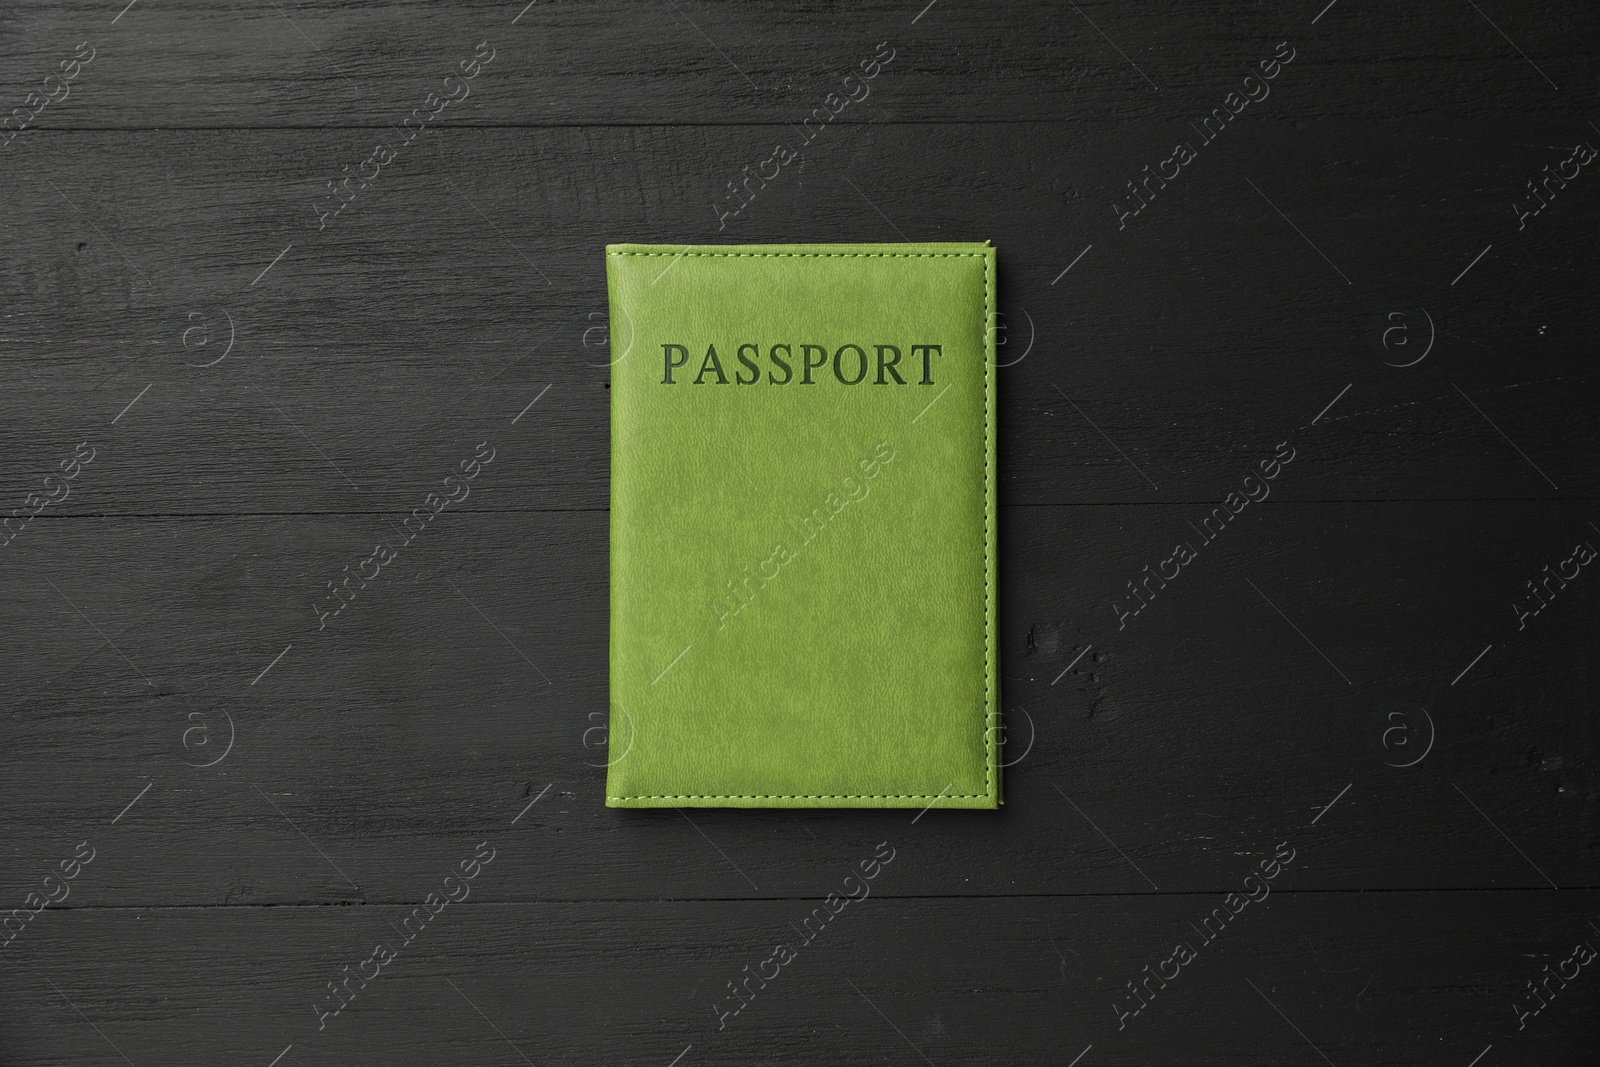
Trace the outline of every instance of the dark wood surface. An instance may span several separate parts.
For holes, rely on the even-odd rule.
[[[1600,962],[1572,963],[1575,944],[1600,945],[1600,766],[1594,712],[1600,578],[1585,566],[1536,614],[1527,584],[1600,539],[1594,164],[1553,190],[1536,216],[1527,183],[1599,140],[1595,11],[1577,4],[866,3],[206,4],[115,1],[0,5],[0,105],[15,108],[86,41],[95,57],[0,153],[0,485],[18,509],[81,443],[94,457],[0,552],[4,588],[3,891],[23,916],[63,862],[79,872],[0,949],[0,1064],[1078,1064],[1580,1064],[1600,1062]],[[1001,586],[1007,804],[1000,813],[605,810],[608,438],[604,243],[993,240],[1001,251]],[[472,487],[341,613],[318,626],[328,592],[483,440],[496,451]],[[720,230],[713,206],[744,166],[764,160],[883,41],[895,58],[774,183]],[[494,60],[341,214],[319,231],[315,205],[485,40]],[[895,861],[735,1017],[728,985],[762,963],[885,840]],[[482,841],[495,859],[335,1017],[328,983],[354,972]],[[1294,60],[1209,144],[1192,127],[1286,40]],[[1283,441],[1295,459],[1209,543],[1194,529]],[[1295,859],[1212,940],[1196,929],[1281,845]],[[1182,140],[1197,156],[1124,227],[1114,206]],[[1136,616],[1126,588],[1182,541],[1198,553]],[[1132,991],[1183,942],[1197,955],[1135,1016]]]

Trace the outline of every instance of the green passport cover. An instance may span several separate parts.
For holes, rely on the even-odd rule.
[[[611,245],[606,248],[612,348],[610,714],[607,803],[611,807],[995,807],[1001,802],[995,572],[995,250],[987,243],[699,246]]]

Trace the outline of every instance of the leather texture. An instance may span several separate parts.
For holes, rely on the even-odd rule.
[[[607,804],[613,807],[996,807],[1001,801],[995,550],[995,250],[987,243],[746,246],[607,246],[612,351],[611,694]]]

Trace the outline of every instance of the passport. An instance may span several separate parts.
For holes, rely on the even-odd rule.
[[[611,345],[610,694],[606,804],[612,807],[996,808],[1001,801],[995,545],[995,248],[986,243],[770,245],[607,245]]]

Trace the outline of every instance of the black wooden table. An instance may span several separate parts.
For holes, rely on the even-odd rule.
[[[1580,1064],[1600,1055],[1600,784],[1595,726],[1600,467],[1596,463],[1596,10],[1576,2],[896,3],[349,3],[68,2],[1,5],[0,299],[4,744],[0,1064],[934,1064]],[[989,240],[1000,248],[1002,636],[1008,803],[1001,812],[614,811],[603,808],[607,700],[608,343],[604,243]],[[872,855],[892,855],[878,879],[763,986],[744,980]],[[371,555],[462,461],[486,461],[470,490],[380,566]],[[764,186],[777,145],[805,147]]]

